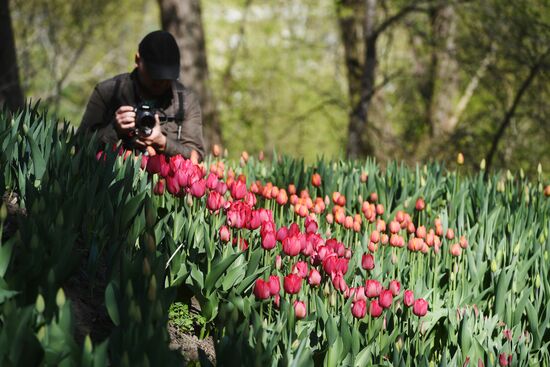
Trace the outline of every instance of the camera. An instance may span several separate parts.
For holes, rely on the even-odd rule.
[[[135,114],[136,112],[135,123],[136,129],[138,134],[142,136],[150,136],[156,124],[155,115],[156,111],[150,106],[145,104],[141,104],[134,108]]]

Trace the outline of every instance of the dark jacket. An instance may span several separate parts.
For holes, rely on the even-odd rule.
[[[137,70],[130,73],[121,74],[96,85],[87,105],[78,133],[92,133],[96,132],[100,141],[106,144],[116,144],[121,138],[126,149],[134,149],[132,142],[126,137],[119,137],[115,128],[115,112],[122,105],[135,106],[142,102],[138,92]],[[200,106],[197,96],[191,91],[179,84],[183,90],[184,102],[184,118],[179,139],[178,138],[178,125],[176,121],[161,122],[161,131],[166,137],[166,145],[164,153],[169,156],[179,154],[189,159],[192,150],[196,150],[202,160],[204,156],[204,147],[202,127],[202,118]],[[179,105],[176,91],[173,85],[172,90],[166,95],[155,100],[156,107],[162,108],[167,116],[175,116]],[[119,79],[118,90],[115,94],[115,86]]]

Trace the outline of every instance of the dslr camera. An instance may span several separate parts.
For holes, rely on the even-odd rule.
[[[156,123],[155,116],[156,110],[150,106],[146,104],[141,104],[133,108],[136,114],[135,121],[136,131],[138,135],[145,136],[150,136]]]

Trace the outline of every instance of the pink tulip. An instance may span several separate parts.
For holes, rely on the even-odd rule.
[[[199,179],[199,180],[195,182],[191,185],[190,190],[191,195],[197,198],[201,198],[205,194],[206,190],[206,181],[203,179]]]
[[[405,290],[404,295],[404,302],[405,306],[409,307],[413,305],[414,303],[414,295],[413,291],[409,290]]]
[[[428,302],[425,300],[421,298],[414,300],[413,311],[413,313],[417,316],[421,317],[426,315],[428,308]]]
[[[301,245],[299,237],[295,236],[290,237],[290,236],[283,240],[283,252],[288,255],[291,256],[296,256],[300,253],[301,249]]]
[[[369,313],[371,316],[372,317],[376,318],[380,316],[382,313],[383,309],[379,304],[378,300],[374,299],[376,300],[371,300],[369,309]]]
[[[450,240],[454,239],[454,230],[450,228],[447,229],[446,237],[449,241]]]
[[[290,274],[284,277],[284,284],[283,284],[285,292],[289,294],[297,294],[300,290],[301,288],[302,278],[295,274]]]
[[[273,295],[279,294],[280,290],[280,282],[279,277],[275,275],[271,275],[268,282],[269,287],[270,291],[270,294]]]
[[[300,301],[295,301],[294,303],[294,307],[295,315],[297,319],[301,319],[305,317],[306,315],[306,306],[304,302]]]
[[[400,231],[401,227],[398,221],[391,221],[389,225],[390,233],[392,234],[396,234]]]
[[[308,282],[310,286],[316,286],[320,285],[321,281],[321,276],[319,272],[319,271],[314,268],[312,268],[309,273],[308,280]]]
[[[352,315],[356,318],[361,319],[365,316],[366,312],[366,302],[363,300],[358,300],[352,304]]]
[[[224,225],[220,227],[219,232],[220,239],[224,242],[228,242],[230,239],[230,232],[227,226]]]
[[[508,355],[505,353],[500,353],[499,356],[499,365],[504,367],[509,365],[511,363],[512,359],[512,355]]]
[[[391,280],[389,286],[390,291],[391,291],[393,296],[397,296],[399,294],[401,286],[399,282],[396,280]]]
[[[270,291],[269,283],[260,278],[256,281],[254,289],[254,293],[257,299],[265,299],[269,298],[271,294]]]
[[[275,259],[275,266],[277,270],[280,270],[282,266],[282,259],[280,255],[277,255]]]
[[[383,308],[388,308],[391,306],[393,299],[393,295],[391,291],[389,290],[383,290],[380,292],[379,301],[379,305]]]
[[[458,243],[454,243],[456,244],[451,245],[450,250],[451,255],[455,257],[459,257],[461,254],[462,249]]]
[[[376,280],[372,279],[368,279],[367,281],[366,279],[365,289],[365,293],[368,298],[372,298],[377,297],[379,296],[382,289],[382,287],[380,283]]]
[[[277,230],[276,237],[277,241],[281,242],[282,243],[284,239],[288,236],[288,231],[287,227],[284,227],[284,226],[280,228]]]
[[[247,192],[246,184],[242,182],[240,180],[236,180],[231,187],[231,195],[235,200],[239,200],[244,198],[246,196]]]
[[[301,277],[302,278],[306,278],[308,274],[308,267],[307,263],[303,261],[298,261],[292,268],[292,273],[297,275]]]
[[[207,178],[206,180],[206,184],[207,188],[211,190],[215,190],[219,182],[219,180],[216,174],[212,173],[210,173]]]
[[[374,258],[372,254],[368,253],[367,254],[363,254],[362,259],[362,267],[366,270],[373,270],[375,267]]]

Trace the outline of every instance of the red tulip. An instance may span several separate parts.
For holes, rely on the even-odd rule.
[[[367,254],[363,254],[362,259],[362,267],[366,270],[373,270],[375,267],[374,258],[372,254],[368,253]]]
[[[235,200],[239,200],[244,198],[246,196],[247,192],[246,184],[242,182],[240,180],[236,180],[231,187],[231,195]]]
[[[256,281],[254,289],[254,293],[257,299],[265,299],[269,298],[271,294],[270,291],[269,283],[260,278]]]
[[[380,316],[382,313],[383,309],[379,304],[378,300],[374,299],[376,300],[371,300],[369,309],[369,313],[372,317],[376,318]]]
[[[146,168],[147,172],[153,174],[157,174],[161,172],[161,168],[162,164],[161,160],[163,160],[165,156],[161,155],[156,155],[154,156],[150,156],[147,162],[147,164]]]
[[[414,300],[413,311],[413,313],[417,316],[421,317],[426,315],[428,308],[428,302],[425,300],[421,298]]]
[[[321,176],[317,173],[313,173],[311,181],[313,186],[318,187],[322,186],[321,185]]]
[[[404,295],[404,302],[405,306],[409,307],[413,305],[414,303],[414,295],[413,291],[409,290],[405,290]]]
[[[301,319],[305,317],[306,315],[306,306],[304,302],[300,301],[295,301],[294,303],[294,307],[295,315],[297,319]]]
[[[345,281],[341,273],[338,272],[332,279],[333,286],[334,286],[336,290],[338,290],[342,292],[344,292],[348,290],[348,286]]]
[[[391,291],[392,290],[383,290],[380,292],[379,301],[379,305],[383,308],[388,308],[391,306],[393,299],[393,295]]]
[[[289,236],[284,239],[282,245],[283,243],[283,252],[288,255],[291,256],[296,256],[300,253],[301,249],[301,245],[299,237],[295,236]]]
[[[415,205],[415,209],[418,211],[423,211],[425,207],[425,203],[423,198],[418,198]]]
[[[224,242],[228,242],[230,239],[230,234],[229,230],[227,226],[224,225],[220,227],[219,231],[220,239]]]
[[[207,208],[213,212],[214,212],[218,210],[222,207],[224,203],[224,199],[219,193],[215,191],[211,191],[208,196],[206,204]]]
[[[157,195],[163,195],[165,190],[165,180],[160,178],[154,188],[154,194]]]
[[[500,353],[499,356],[499,362],[500,366],[507,366],[511,363],[512,357],[512,355],[508,355],[505,353]]]
[[[352,304],[352,312],[353,316],[359,319],[361,319],[365,316],[366,312],[366,302],[362,299],[357,301]]]
[[[273,295],[279,294],[280,290],[280,282],[279,277],[275,275],[271,275],[268,282],[269,287],[270,291],[270,294]]]
[[[167,187],[169,193],[175,196],[178,196],[179,194],[181,189],[176,178],[172,176],[168,176],[166,179]]]
[[[321,281],[321,276],[318,270],[312,268],[309,273],[308,280],[308,282],[310,286],[316,286],[320,285]]]
[[[206,184],[207,188],[211,190],[215,190],[219,182],[219,180],[216,174],[214,173],[210,173],[207,178],[206,180]]]
[[[290,274],[284,277],[284,289],[286,293],[291,294],[297,294],[300,290],[301,288],[302,278],[295,274]]]
[[[266,250],[270,250],[276,247],[276,240],[274,232],[267,232],[264,234],[262,234],[262,241],[261,246]]]
[[[304,227],[305,225],[305,232],[308,233],[316,233],[318,229],[318,225],[316,221],[311,217],[307,216],[309,217],[306,217]]]
[[[285,226],[282,227],[278,229],[280,230],[277,230],[276,237],[277,241],[282,242],[288,235],[288,231],[287,227],[283,227]]]
[[[381,284],[376,280],[372,279],[368,279],[367,281],[366,279],[365,289],[365,293],[368,298],[372,298],[377,297],[379,296],[382,288]]]

